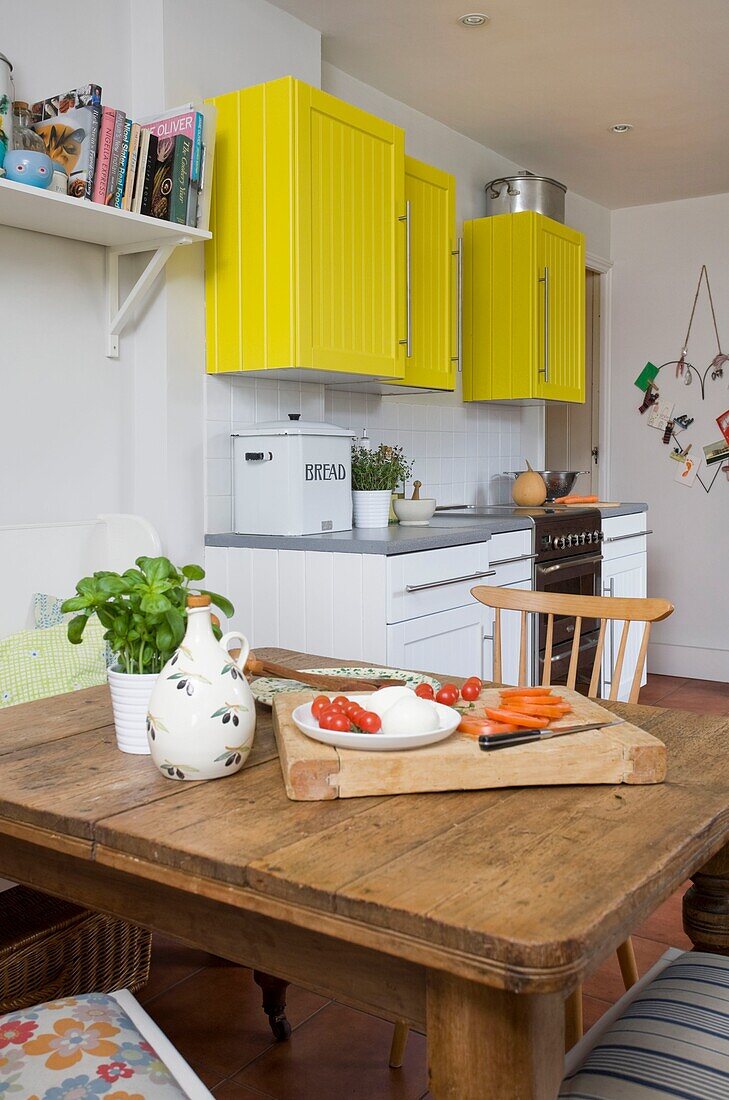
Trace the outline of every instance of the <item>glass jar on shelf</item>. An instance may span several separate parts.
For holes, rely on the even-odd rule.
[[[28,103],[16,100],[13,104],[13,128],[12,132],[13,148],[43,153],[47,153],[42,137],[32,129],[32,119]]]

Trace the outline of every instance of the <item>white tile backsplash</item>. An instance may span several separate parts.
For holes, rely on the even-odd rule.
[[[510,482],[502,476],[503,471],[523,467],[522,408],[499,405],[454,403],[453,395],[385,396],[335,391],[318,384],[211,376],[206,379],[206,457],[207,479],[206,503],[207,529],[210,533],[231,530],[232,521],[230,433],[254,422],[282,419],[292,412],[300,412],[304,420],[323,420],[350,428],[359,436],[365,427],[373,444],[401,445],[414,465],[413,478],[423,482],[423,494],[433,494],[441,504],[510,502]]]

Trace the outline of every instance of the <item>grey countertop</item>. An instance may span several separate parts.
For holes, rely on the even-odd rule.
[[[395,525],[380,529],[353,529],[349,531],[301,536],[284,536],[225,533],[205,535],[205,544],[209,546],[308,551],[336,553],[394,555],[487,541],[495,534],[501,532],[533,528],[533,520],[530,516],[505,514],[486,517],[454,516],[441,513],[433,517],[428,527],[403,527]],[[600,509],[605,517],[628,515],[647,510],[646,503],[622,503],[618,507]]]

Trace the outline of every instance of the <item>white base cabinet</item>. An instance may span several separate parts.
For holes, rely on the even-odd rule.
[[[205,564],[210,589],[226,593],[237,609],[229,627],[242,631],[254,647],[277,646],[328,657],[433,671],[456,676],[478,675],[490,680],[493,668],[492,611],[472,598],[470,590],[478,584],[532,588],[532,536],[530,530],[499,533],[486,542],[394,556],[218,547],[206,547]],[[504,679],[516,683],[519,654],[519,613],[504,613]]]
[[[603,596],[629,598],[644,598],[647,594],[647,514],[643,512],[627,516],[604,519],[603,525],[604,536],[603,549],[602,578]],[[617,697],[620,701],[627,701],[635,671],[643,630],[643,623],[633,623],[630,628]],[[611,693],[614,669],[623,625],[621,621],[607,624],[602,673],[603,681],[602,694],[606,697]],[[645,669],[640,683],[646,684],[647,675]]]

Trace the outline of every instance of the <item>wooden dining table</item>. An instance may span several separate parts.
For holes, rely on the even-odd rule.
[[[244,770],[220,782],[175,782],[162,776],[147,757],[126,756],[116,749],[108,688],[99,687],[0,711],[0,875],[167,934],[190,944],[427,1033],[430,1090],[435,1100],[554,1100],[563,1072],[565,998],[688,876],[694,880],[684,902],[686,930],[698,948],[729,950],[729,717],[611,703],[605,705],[663,740],[669,749],[667,781],[651,786],[558,786],[295,802],[286,798],[268,708],[259,707],[255,745]],[[319,657],[273,649],[260,653],[295,668],[336,664]]]

